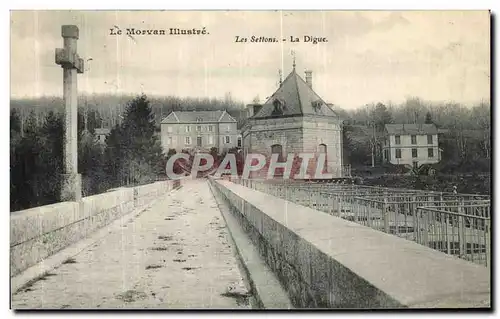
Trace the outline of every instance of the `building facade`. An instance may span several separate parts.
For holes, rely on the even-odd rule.
[[[441,158],[441,151],[438,146],[438,128],[433,124],[387,124],[385,127],[385,139],[383,149],[383,153],[384,161],[390,163],[398,165],[410,165],[416,168],[424,164],[434,164],[439,162]]]
[[[342,177],[346,175],[343,168],[342,157],[342,121],[329,105],[322,100],[314,91],[312,85],[312,71],[306,71],[306,82],[297,74],[294,66],[291,72],[264,104],[252,104],[247,106],[248,118],[242,128],[243,146],[243,151],[245,155],[249,153],[259,153],[269,157],[277,152],[281,161],[285,161],[289,154],[311,153],[315,154],[326,153],[326,160],[324,164],[327,172],[336,177]]]
[[[214,146],[220,152],[226,151],[232,148],[237,147],[239,134],[237,127],[237,121],[225,111],[178,111],[172,112],[161,121],[161,143],[165,154],[171,149],[175,149],[177,153],[183,150],[196,151],[210,151]]]

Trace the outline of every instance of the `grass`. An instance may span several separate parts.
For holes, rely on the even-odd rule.
[[[151,269],[156,269],[164,267],[160,265],[152,264],[154,265],[150,265],[146,266],[145,270],[146,268],[146,270]]]
[[[129,302],[133,302],[137,300],[145,299],[147,297],[145,293],[133,290],[128,290],[123,293],[116,296],[116,298],[128,303]]]
[[[167,236],[161,235],[157,237],[159,238],[158,239],[164,240],[165,241],[169,241],[173,240],[173,236]]]
[[[63,260],[62,264],[73,264],[78,262],[72,257],[70,257],[68,258],[64,261]]]
[[[159,251],[164,251],[168,250],[168,247],[153,247],[149,249]]]
[[[49,272],[45,272],[39,276],[29,281],[17,290],[23,292],[31,291],[33,290],[32,287],[36,282],[43,280],[47,280],[47,278],[52,276],[56,276],[57,275]]]

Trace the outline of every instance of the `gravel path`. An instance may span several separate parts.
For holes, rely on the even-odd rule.
[[[58,308],[193,308],[249,308],[249,299],[228,236],[225,224],[220,212],[205,180],[188,181],[185,186],[159,199],[153,206],[124,224],[119,231],[115,231],[79,254],[31,285],[24,288],[11,297],[13,309]]]

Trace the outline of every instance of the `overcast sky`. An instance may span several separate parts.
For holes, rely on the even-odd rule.
[[[313,70],[313,85],[316,92],[326,101],[345,108],[354,108],[370,102],[387,101],[400,102],[410,95],[433,101],[455,101],[469,104],[481,100],[490,100],[490,19],[487,11],[369,12],[342,11],[287,12],[275,11],[246,12],[202,11],[198,12],[124,11],[20,11],[11,13],[11,97],[50,95],[62,96],[62,69],[54,63],[54,49],[63,45],[60,28],[64,24],[75,24],[81,29],[77,52],[85,59],[92,58],[84,74],[78,75],[79,90],[84,92],[131,93],[201,97],[223,97],[229,91],[235,99],[250,103],[256,95],[262,100],[274,92],[278,81],[278,70],[282,68],[285,77],[292,69],[292,49],[296,55],[296,69],[302,77],[305,69]],[[128,28],[144,29],[205,28],[210,35],[176,36],[115,36],[108,34],[115,25],[124,30]],[[286,38],[288,42],[270,43],[235,43],[235,36],[248,37],[254,36]],[[328,42],[314,45],[310,43],[289,43],[290,35],[302,39],[306,35],[328,38]]]

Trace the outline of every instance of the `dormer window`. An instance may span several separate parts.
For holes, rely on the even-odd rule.
[[[322,111],[323,102],[321,100],[317,100],[312,102],[312,106],[315,112],[319,113],[323,112]]]
[[[203,120],[203,119],[199,117],[199,118],[196,119],[197,122],[202,122]]]
[[[283,101],[279,100],[280,99],[275,99],[273,102],[274,109],[272,113],[272,115],[282,115],[283,113],[284,105]]]

